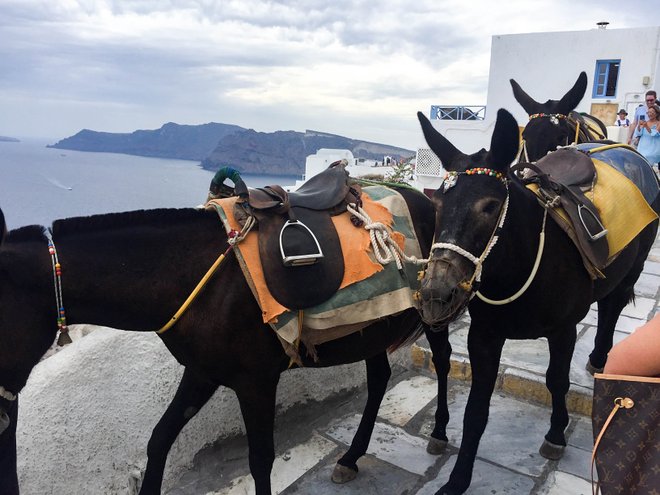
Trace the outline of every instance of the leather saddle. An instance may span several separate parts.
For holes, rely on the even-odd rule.
[[[288,193],[280,186],[274,185],[256,189],[236,188],[239,196],[234,212],[237,219],[253,216],[257,220],[259,254],[263,269],[266,284],[273,297],[282,305],[293,310],[303,309],[317,305],[329,299],[339,288],[344,276],[344,263],[340,240],[330,216],[345,212],[347,203],[360,203],[360,187],[348,185],[349,175],[345,168],[346,162],[339,161],[332,164],[324,171],[305,182],[297,191]]]
[[[564,221],[557,222],[563,228],[575,243],[583,257],[599,271],[607,265],[609,254],[609,248],[606,236],[608,232],[602,223],[598,210],[586,194],[592,191],[597,178],[595,167],[590,157],[582,151],[571,148],[563,148],[547,155],[534,164],[520,163],[512,168],[517,175],[526,184],[533,183],[538,185],[538,195],[542,204],[548,209],[554,218],[558,220],[555,208],[562,207],[572,224],[568,227]]]

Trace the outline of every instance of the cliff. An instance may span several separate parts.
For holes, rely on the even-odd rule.
[[[362,141],[322,132],[309,130],[304,133],[292,131],[279,131],[272,133],[257,132],[253,130],[246,130],[226,136],[220,140],[214,151],[202,161],[202,168],[216,170],[222,166],[231,166],[244,173],[283,175],[300,175],[304,173],[306,157],[317,152],[320,148],[349,149],[356,158],[380,160],[386,155],[399,159],[414,155],[413,151],[387,145]]]
[[[85,129],[48,147],[82,151],[121,153],[142,156],[194,160],[202,160],[214,149],[220,139],[244,128],[233,125],[218,123],[210,123],[199,125],[181,125],[174,123],[168,123],[156,130],[138,130],[131,133],[115,133],[101,132]]]
[[[64,139],[48,147],[84,151],[120,153],[150,157],[199,160],[203,168],[215,171],[223,166],[230,166],[245,174],[303,175],[306,157],[322,148],[349,149],[355,157],[380,161],[387,155],[399,160],[414,155],[413,151],[387,145],[363,141],[318,131],[297,132],[293,131],[259,132],[228,124],[214,123],[199,125],[183,125],[169,123],[156,130],[140,130],[130,133],[117,133],[99,132],[85,129],[70,137]]]

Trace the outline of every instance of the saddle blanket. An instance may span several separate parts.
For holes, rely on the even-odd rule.
[[[635,174],[624,174],[621,168],[613,163],[603,161],[592,156],[592,160],[596,169],[597,179],[592,191],[585,194],[592,201],[597,209],[604,227],[608,230],[606,237],[609,251],[608,264],[650,223],[659,217],[650,206],[647,198],[655,198],[658,190],[657,181],[653,178],[655,192],[649,192],[650,187],[648,183],[642,188],[647,190],[646,197],[636,184],[636,177],[646,177],[639,169],[645,167],[654,175],[648,164],[642,158],[639,165],[632,163],[629,157],[625,168],[636,170]],[[570,220],[562,208],[557,208],[553,210],[556,214],[554,218],[565,223],[570,229]],[[530,184],[528,188],[537,193],[538,185]],[[585,261],[586,268],[593,274],[594,266],[587,266]],[[596,147],[592,145],[587,147]]]
[[[383,266],[377,262],[372,249],[369,232],[363,226],[357,227],[352,224],[349,212],[331,217],[339,235],[345,266],[344,277],[337,293],[327,301],[302,311],[303,321],[299,322],[301,312],[289,310],[277,302],[270,294],[266,285],[258,251],[257,232],[251,232],[233,249],[262,312],[263,321],[274,329],[288,354],[295,359],[297,355],[297,342],[302,340],[313,353],[313,345],[329,341],[362,329],[377,319],[395,314],[415,306],[413,292],[418,289],[417,266],[411,263],[404,263],[404,270],[401,274],[393,262]],[[390,235],[408,256],[421,257],[421,251],[407,205],[401,195],[394,190],[383,186],[367,186],[362,189],[363,208],[373,222],[380,222],[392,229]],[[242,229],[232,214],[236,197],[209,201],[208,206],[216,209],[227,231]]]

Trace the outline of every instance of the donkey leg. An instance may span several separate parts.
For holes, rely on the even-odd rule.
[[[633,300],[634,294],[633,285],[621,285],[605,297],[598,301],[598,323],[596,335],[594,342],[594,348],[589,356],[586,368],[591,374],[603,371],[607,359],[607,355],[613,344],[613,337],[617,321],[622,310],[629,302]]]
[[[562,457],[566,444],[564,432],[569,422],[569,417],[566,405],[566,397],[570,384],[570,365],[576,341],[576,331],[574,325],[571,325],[559,332],[548,337],[548,343],[550,355],[549,365],[546,374],[546,385],[551,394],[552,400],[551,426],[539,451],[542,456],[548,459],[556,460]]]
[[[169,451],[173,443],[186,423],[204,406],[219,386],[200,377],[186,368],[176,393],[170,404],[154,429],[150,438],[147,449],[148,460],[139,495],[160,494],[164,469]]]
[[[365,360],[367,371],[367,382],[368,396],[366,405],[358,428],[348,451],[338,460],[332,475],[332,481],[336,483],[345,483],[355,479],[358,471],[357,460],[366,453],[377,417],[378,412],[391,374],[391,370],[386,351]]]
[[[8,424],[4,432],[0,433],[0,494],[7,495],[19,495],[19,487],[17,475],[16,431],[18,416],[18,396],[9,406],[6,412]]]
[[[435,424],[428,444],[426,449],[428,453],[435,455],[439,455],[444,452],[448,443],[448,438],[446,434],[446,429],[449,419],[449,414],[447,402],[447,381],[450,368],[451,346],[448,339],[448,326],[444,326],[436,332],[428,328],[425,333],[432,351],[432,360],[434,365],[437,381],[437,403],[435,415]]]
[[[250,471],[255,483],[255,495],[271,495],[271,489],[270,477],[275,455],[273,438],[277,384],[279,379],[279,375],[273,377],[248,375],[235,388],[239,402],[247,434],[249,454],[249,463]]]
[[[456,463],[450,475],[449,481],[434,495],[456,495],[463,494],[468,488],[471,482],[473,468],[480,440],[487,425],[489,412],[490,400],[495,386],[504,339],[492,333],[480,332],[472,326],[468,335],[468,348],[470,361],[472,369],[472,382],[464,415],[463,426],[463,435]]]

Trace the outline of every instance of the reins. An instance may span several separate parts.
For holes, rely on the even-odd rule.
[[[196,298],[229,253],[238,242],[242,241],[255,224],[255,217],[248,217],[248,220],[240,232],[232,230],[228,234],[228,247],[216,260],[198,283],[191,293],[181,306],[166,324],[158,330],[156,330],[156,334],[163,334],[173,326],[185,312]]]
[[[156,334],[163,334],[172,327],[185,312],[202,290],[225,258],[233,246],[229,245],[226,251],[219,256],[199,282],[181,306],[166,324],[158,330],[156,330]]]

